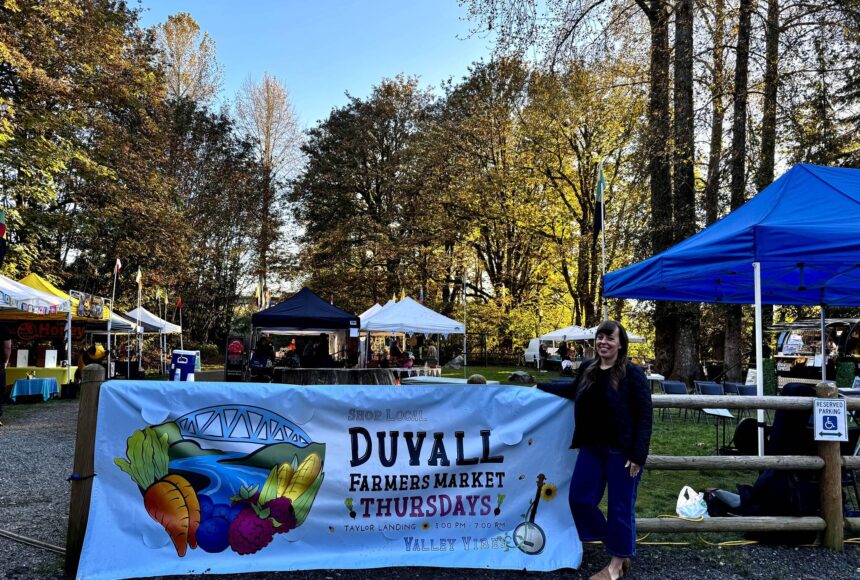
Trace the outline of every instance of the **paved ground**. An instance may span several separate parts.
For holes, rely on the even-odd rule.
[[[64,480],[71,471],[78,401],[53,401],[48,403],[8,406],[0,432],[0,529],[64,547],[69,499],[69,484]],[[757,546],[726,548],[707,547],[692,538],[696,545],[689,547],[641,546],[631,578],[691,580],[695,578],[728,579],[736,578],[834,580],[860,577],[860,545],[847,545],[844,553],[838,554],[819,548],[792,548]],[[598,546],[586,546],[583,568],[579,571],[568,570],[546,573],[428,568],[394,568],[355,571],[329,570],[301,572],[301,580],[442,580],[529,579],[586,578],[601,568],[608,560]],[[0,579],[24,580],[62,577],[63,560],[59,555],[0,537]],[[296,578],[296,573],[242,575],[242,579]]]

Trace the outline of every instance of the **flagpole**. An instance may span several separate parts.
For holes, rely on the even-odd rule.
[[[138,288],[137,305],[137,327],[135,330],[138,340],[138,376],[142,368],[142,336],[140,332],[141,297],[142,285],[141,271],[139,266],[136,278]]]
[[[180,324],[180,349],[184,349],[183,336],[182,312],[183,308],[182,309],[181,294],[178,299],[179,320]]]
[[[466,288],[467,280],[465,271],[464,269],[463,280],[463,299],[464,321],[464,331],[463,348],[464,346],[463,360],[464,378],[466,378],[467,372],[467,327],[466,329],[467,319]]]
[[[159,374],[164,374],[164,348],[161,331],[159,331]],[[158,306],[158,314],[160,318],[164,319],[164,315],[162,315],[162,290],[159,286],[156,293],[156,297]]]
[[[107,331],[107,362],[108,378],[111,378],[111,368],[112,350],[111,339],[112,321],[115,298],[116,285],[118,272],[119,258],[117,258],[117,262],[114,269],[113,284],[109,313],[109,317]]]

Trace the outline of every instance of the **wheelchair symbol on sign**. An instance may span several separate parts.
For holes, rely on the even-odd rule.
[[[834,416],[824,416],[823,427],[824,430],[836,430],[837,426],[836,417]]]

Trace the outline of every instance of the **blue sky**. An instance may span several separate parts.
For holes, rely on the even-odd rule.
[[[300,120],[307,128],[328,116],[332,108],[342,106],[347,102],[344,92],[364,98],[381,79],[402,73],[419,77],[422,85],[438,87],[447,78],[461,79],[471,63],[489,55],[493,41],[485,37],[469,37],[470,22],[465,19],[467,11],[453,0],[211,0],[142,0],[141,24],[148,27],[164,21],[171,14],[187,11],[216,42],[218,60],[225,66],[221,101],[233,101],[238,90],[249,76],[257,80],[267,71],[276,76],[286,85]]]

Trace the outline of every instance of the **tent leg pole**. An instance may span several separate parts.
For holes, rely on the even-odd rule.
[[[67,383],[71,382],[73,376],[72,371],[72,320],[71,301],[67,315]]]
[[[757,396],[763,396],[763,384],[764,380],[763,363],[763,347],[762,310],[761,285],[761,271],[759,262],[753,262],[754,278],[755,322],[755,342],[756,364],[756,388]],[[757,410],[758,436],[758,456],[764,456],[764,412],[761,408]]]
[[[821,347],[821,378],[822,382],[827,380],[826,374],[827,360],[827,354],[828,356],[826,341],[825,316],[825,307],[823,303],[820,307],[820,325]]]

